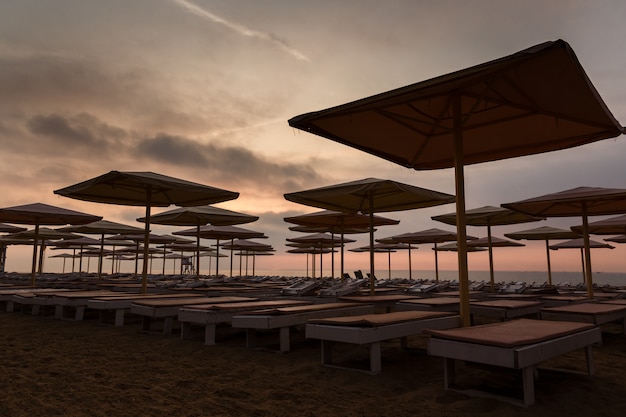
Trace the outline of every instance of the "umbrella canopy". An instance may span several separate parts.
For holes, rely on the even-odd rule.
[[[368,178],[361,180],[292,193],[284,194],[287,200],[311,206],[332,210],[356,213],[360,212],[370,214],[370,247],[374,247],[374,212],[388,212],[430,207],[455,202],[455,196],[389,180],[373,178]],[[370,252],[370,293],[374,294],[374,253]]]
[[[547,226],[543,226],[541,227],[504,234],[506,237],[517,240],[544,240],[546,248],[547,267],[548,273],[548,284],[552,286],[551,262],[550,260],[549,241],[552,240],[571,239],[579,237],[579,233]]]
[[[603,240],[608,241],[616,243],[626,243],[626,235],[617,235],[619,236],[614,236]]]
[[[341,247],[341,252],[343,255],[343,244],[355,242],[353,239],[345,238],[343,234],[339,236],[329,235],[325,233],[316,233],[295,238],[291,238],[285,239],[289,242],[306,245],[313,247],[323,248],[324,247],[334,247],[336,246]],[[332,261],[331,270],[332,268],[331,278],[334,278],[334,253],[337,251],[331,251]],[[323,257],[320,255],[320,277],[323,272]]]
[[[584,246],[584,257],[585,273],[588,296],[593,298],[593,285],[590,248],[589,243],[588,216],[599,215],[621,214],[626,212],[626,189],[614,189],[595,187],[579,187],[571,189],[502,205],[504,207],[516,210],[531,215],[550,217],[564,217],[581,216],[583,220],[582,231]]]
[[[565,149],[620,135],[625,130],[612,115],[596,90],[567,42],[559,40],[540,44],[508,56],[418,83],[328,109],[296,116],[288,121],[291,126],[324,137],[414,169],[429,169],[454,167],[458,218],[460,313],[465,326],[470,325],[469,292],[466,242],[464,165]]]
[[[200,238],[199,231],[200,227],[208,224],[220,226],[224,226],[242,224],[253,222],[259,219],[259,217],[211,206],[196,206],[194,207],[186,207],[167,211],[151,216],[150,221],[151,223],[176,226],[196,226],[196,240],[198,247]],[[200,256],[196,257],[196,278],[199,278],[200,263]],[[216,261],[216,276],[219,276],[219,256]],[[146,217],[137,219],[139,222],[146,222]]]
[[[382,243],[399,243],[414,244],[433,243],[434,245],[435,262],[436,282],[440,281],[439,280],[438,257],[437,248],[438,243],[453,241],[457,241],[457,234],[454,232],[444,230],[436,228],[432,228],[426,230],[401,234],[377,240]],[[411,265],[411,249],[409,246],[409,276],[412,280]],[[467,236],[467,239],[476,239],[474,236]]]
[[[331,210],[323,210],[318,212],[284,218],[284,221],[302,226],[314,227],[318,227],[317,232],[329,232],[333,234],[337,233],[342,235],[352,233],[363,233],[367,232],[370,226],[370,216],[361,214],[349,213]],[[373,216],[373,226],[392,225],[397,225],[400,221],[377,216]],[[341,277],[344,277],[344,252],[342,245],[341,250]],[[334,278],[334,251],[331,255],[332,263],[332,271],[331,278]],[[365,230],[365,232],[358,231]]]
[[[458,246],[458,242],[455,242],[447,244],[438,246],[437,248],[432,247],[434,251],[451,251],[458,252],[459,248]],[[467,251],[470,252],[480,252],[489,250],[485,247],[479,246],[467,246]]]
[[[267,238],[264,233],[239,227],[231,226],[225,226],[205,225],[203,226],[184,230],[172,233],[176,235],[187,236],[194,236],[209,239],[215,239],[219,245],[219,240],[226,239],[234,240],[236,238],[244,239],[257,238]],[[233,265],[232,249],[231,248],[230,267],[230,276],[232,279]]]
[[[376,253],[388,253],[388,278],[391,279],[391,253],[400,250],[410,250],[411,248],[409,244],[399,243],[382,243],[378,242],[373,247],[367,246],[358,247],[358,248],[349,249],[349,251],[356,252],[368,252],[373,250]]]
[[[500,207],[489,206],[485,206],[465,211],[465,215],[466,225],[487,227],[487,240],[492,239],[491,227],[499,225],[509,225],[544,220],[540,217],[536,217]],[[457,225],[457,216],[455,212],[431,217],[433,220],[452,225]],[[490,245],[485,245],[489,252],[490,284],[491,291],[494,291],[495,287],[492,246]]]
[[[53,192],[57,194],[81,200],[104,203],[145,207],[146,219],[150,218],[151,206],[166,207],[171,205],[186,206],[196,206],[226,201],[238,198],[239,193],[208,186],[151,172],[131,172],[109,171],[111,172]],[[147,292],[147,276],[150,221],[146,220],[144,231],[146,238],[142,277],[142,293]]]
[[[590,222],[588,225],[588,233],[592,234],[603,235],[608,235],[626,233],[626,215],[622,215],[594,222]],[[583,225],[571,226],[572,231],[578,234],[582,234],[583,230]]]
[[[0,232],[3,233],[15,233],[25,231],[27,230],[27,228],[10,225],[2,223],[0,223]]]
[[[580,249],[581,253],[581,261],[583,277],[583,282],[588,283],[586,279],[586,269],[585,267],[586,263],[584,253],[585,248],[597,248],[614,249],[614,246],[610,245],[611,244],[590,240],[587,241],[583,238],[577,238],[571,240],[551,245],[550,248],[552,250],[569,249]]]
[[[69,226],[57,230],[69,232],[85,234],[93,234],[101,236],[101,242],[100,246],[101,254],[98,265],[98,278],[102,279],[102,270],[104,254],[104,236],[106,235],[128,233],[140,233],[144,230],[140,228],[128,225],[105,220],[101,220],[83,225]]]
[[[31,285],[35,286],[35,278],[37,258],[38,233],[40,225],[52,225],[83,224],[88,223],[102,219],[102,217],[66,209],[41,203],[36,203],[19,206],[8,207],[0,209],[0,221],[19,224],[27,224],[35,226],[35,230],[33,242],[33,253],[31,277]]]

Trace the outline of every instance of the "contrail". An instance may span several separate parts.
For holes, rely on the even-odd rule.
[[[249,29],[241,25],[234,23],[228,21],[186,0],[171,0],[175,3],[182,7],[189,12],[195,15],[223,25],[241,35],[251,37],[270,42],[271,43],[299,60],[310,61],[309,58],[299,51],[290,47],[287,43],[280,39],[269,33],[261,32]]]

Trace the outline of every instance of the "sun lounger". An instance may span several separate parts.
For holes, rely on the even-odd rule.
[[[534,373],[537,365],[549,359],[585,347],[586,355],[587,374],[591,376],[594,372],[591,345],[601,343],[601,333],[598,326],[583,323],[521,319],[509,321],[447,330],[427,330],[431,337],[428,342],[428,354],[444,358],[444,379],[445,389],[459,391],[472,396],[492,397],[518,405],[528,406],[535,403],[534,382]],[[462,389],[455,385],[456,369],[455,359],[513,369],[521,370],[523,381],[523,400],[484,392],[480,390]]]
[[[358,280],[350,281],[340,282],[328,288],[324,288],[319,291],[318,295],[321,297],[337,297],[341,296],[355,293],[359,292],[360,288],[366,281],[365,279],[356,279]]]
[[[323,285],[323,281],[318,279],[316,280],[302,280],[291,285],[285,288],[281,289],[280,294],[283,295],[303,295],[308,294],[314,291]]]
[[[597,302],[598,300],[593,299],[586,296],[570,295],[560,295],[554,296],[544,296],[539,299],[548,307],[559,306],[580,303]]]
[[[15,295],[20,295],[26,297],[34,297],[35,294],[40,293],[50,293],[54,292],[65,291],[66,290],[47,288],[19,287],[12,288],[4,287],[0,290],[0,305],[3,305],[6,312],[14,312],[16,309],[16,305],[21,305],[21,303],[17,302],[14,298]]]
[[[626,332],[626,305],[620,305],[604,303],[581,303],[570,305],[546,308],[541,309],[541,320],[554,320],[591,323],[599,326],[606,323],[615,322],[619,322],[622,326],[622,332]]]
[[[460,325],[460,317],[452,313],[442,312],[416,311],[402,311],[389,313],[344,317],[337,317],[312,320],[306,326],[306,338],[321,339],[321,361],[324,366],[342,367],[332,362],[332,346],[334,342],[350,343],[360,345],[369,345],[370,365],[368,373],[377,375],[381,370],[381,342],[393,339],[400,338],[403,346],[406,346],[408,337],[422,333],[425,329],[447,329],[456,327]]]
[[[105,323],[104,318],[107,312],[112,311],[115,317],[114,322],[115,326],[123,326],[126,312],[130,311],[132,303],[143,300],[170,299],[198,298],[198,294],[190,293],[173,293],[161,294],[150,293],[146,294],[137,294],[118,296],[109,296],[90,298],[87,302],[87,309],[98,310],[100,317],[100,323]]]
[[[186,339],[190,337],[192,324],[205,325],[205,345],[214,345],[216,338],[216,328],[219,323],[231,323],[233,315],[246,311],[252,311],[262,309],[312,304],[311,302],[300,300],[293,300],[281,299],[279,300],[269,300],[255,301],[251,300],[232,303],[206,303],[198,305],[187,306],[179,310],[178,315],[178,320],[181,324],[181,338]]]
[[[100,296],[107,296],[114,297],[128,295],[128,293],[103,290],[95,290],[93,291],[78,291],[58,292],[53,294],[51,303],[55,308],[55,318],[62,319],[70,318],[72,317],[71,313],[73,312],[73,319],[78,321],[83,320],[86,307],[89,299]]]
[[[511,300],[507,299],[498,299],[500,300],[470,301],[470,312],[473,321],[473,316],[481,316],[494,317],[503,320],[509,320],[514,318],[518,318],[526,316],[534,316],[534,318],[539,318],[539,310],[543,307],[543,303],[535,301]]]
[[[395,304],[395,310],[400,311],[414,310],[433,311],[440,311],[458,313],[460,308],[460,302],[458,297],[431,297],[427,298],[423,298],[407,299],[399,301]]]
[[[384,294],[382,295],[372,295],[350,296],[345,296],[339,297],[339,301],[345,301],[369,304],[373,304],[377,308],[384,308],[389,313],[395,306],[398,301],[405,300],[413,299],[417,298],[416,296],[396,294]]]
[[[163,319],[163,334],[172,334],[174,319],[178,317],[179,309],[187,306],[211,303],[221,303],[251,301],[256,300],[255,298],[230,296],[226,297],[195,297],[176,299],[151,299],[136,301],[131,304],[130,313],[142,316],[142,331],[149,331],[153,319]]]
[[[256,346],[256,330],[262,330],[279,329],[280,352],[288,352],[290,349],[290,328],[294,326],[306,324],[309,320],[314,319],[341,316],[361,315],[374,313],[374,306],[357,303],[323,303],[300,306],[279,307],[268,309],[239,313],[233,316],[231,326],[237,328],[245,328],[247,336],[247,347],[252,348]]]

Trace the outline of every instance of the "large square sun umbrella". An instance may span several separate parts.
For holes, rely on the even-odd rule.
[[[381,212],[389,212],[430,207],[455,202],[455,196],[398,182],[390,180],[371,178],[297,192],[285,194],[287,200],[315,207],[332,210],[355,213],[362,213],[370,215],[370,241],[369,246],[374,247],[374,213]],[[370,251],[370,293],[374,295],[374,252]]]
[[[105,235],[110,235],[126,233],[141,233],[142,229],[137,227],[105,220],[100,220],[98,221],[82,225],[69,226],[58,229],[62,231],[75,233],[100,235],[100,248],[101,254],[98,261],[98,279],[102,279],[102,272],[104,253]]]
[[[391,253],[396,252],[399,250],[410,250],[411,249],[409,244],[399,243],[379,243],[381,242],[375,244],[373,248],[369,246],[364,246],[352,249],[349,249],[349,251],[356,252],[368,252],[372,251],[376,253],[387,253],[388,257],[388,279],[391,279]]]
[[[340,236],[329,235],[325,233],[314,233],[314,234],[293,238],[285,239],[289,242],[306,245],[313,247],[323,248],[326,247],[341,247],[343,252],[343,247],[345,243],[351,243],[356,241],[352,239],[345,238],[343,234]],[[323,272],[322,254],[320,254],[320,278]],[[333,271],[330,278],[334,278],[334,251],[332,251],[330,256],[333,256],[333,260],[332,267]]]
[[[460,295],[460,313],[465,326],[470,325],[469,292],[466,239],[464,165],[535,154],[578,146],[623,134],[625,130],[612,115],[589,79],[569,44],[561,39],[536,45],[511,55],[435,78],[327,109],[297,116],[289,120],[289,125],[417,170],[453,168],[455,173],[457,223],[459,248],[458,252]]]
[[[21,224],[34,225],[33,254],[31,276],[31,286],[35,286],[35,280],[37,260],[38,232],[41,225],[53,225],[84,224],[103,219],[102,217],[62,208],[41,203],[34,203],[25,205],[9,207],[0,209],[0,221],[17,224]]]
[[[586,272],[586,264],[584,252],[584,248],[597,248],[614,249],[614,246],[607,243],[590,240],[586,242],[584,238],[577,238],[551,245],[550,248],[552,250],[569,249],[580,249],[581,255],[581,261],[583,277],[583,280],[588,286],[589,284],[585,278]]]
[[[228,243],[219,244],[217,248],[222,247],[231,250],[239,250],[243,252],[251,253],[253,252],[257,253],[264,252],[273,252],[274,250],[272,246],[270,245],[252,241],[245,239],[235,239]],[[240,277],[241,275],[241,257],[240,259]]]
[[[439,280],[438,255],[437,244],[446,242],[457,241],[457,234],[454,232],[444,230],[436,228],[432,228],[422,231],[405,233],[388,237],[387,238],[377,239],[378,242],[385,243],[405,243],[409,245],[408,254],[409,252],[409,278],[412,279],[411,250],[410,244],[416,244],[433,243],[434,245],[435,263],[435,270],[436,282],[440,281]],[[474,236],[467,236],[467,239],[476,239]]]
[[[523,244],[496,237],[490,235],[487,237],[470,240],[467,241],[467,247],[484,247],[488,248],[489,256],[490,280],[491,290],[493,293],[495,284],[494,277],[493,257],[493,253],[492,249],[495,247],[517,247],[526,246]]]
[[[591,256],[589,248],[588,216],[621,214],[626,212],[626,189],[614,189],[595,187],[580,187],[502,205],[504,207],[516,210],[530,215],[548,217],[566,217],[581,216],[583,221],[582,234],[584,244],[585,272],[588,296],[593,298],[593,283],[591,263]]]
[[[77,184],[54,191],[55,194],[86,201],[120,205],[139,206],[145,206],[146,219],[150,219],[151,207],[167,207],[171,205],[184,206],[199,206],[231,200],[238,198],[239,193],[196,183],[151,172],[129,172],[111,171],[111,172]],[[146,237],[144,245],[145,250],[142,273],[142,293],[147,292],[147,275],[150,222],[149,220],[145,222],[144,233]]]
[[[368,215],[349,213],[331,210],[323,210],[318,212],[284,218],[284,221],[302,226],[315,227],[324,227],[315,231],[320,232],[328,232],[332,235],[336,234],[340,234],[343,239],[343,234],[358,233],[365,233],[370,226],[370,219]],[[399,224],[399,220],[390,219],[379,216],[373,216],[373,222],[374,226],[393,225]],[[341,270],[340,275],[343,279],[344,273],[344,248],[342,244],[341,249]],[[334,252],[331,254],[332,270],[331,278],[334,278]]]
[[[173,236],[154,234],[150,233],[148,236],[148,242],[156,244],[163,244],[163,255],[165,256],[167,249],[167,244],[171,244],[177,241],[177,238]],[[126,240],[133,241],[136,248],[139,248],[140,243],[145,242],[146,237],[145,234],[137,234],[130,231],[127,233],[122,232],[114,237],[118,239],[122,239]],[[138,271],[137,272],[139,253],[135,251],[135,276],[137,275]],[[162,268],[162,274],[165,275],[165,260],[164,258]]]
[[[518,224],[543,220],[543,218],[529,215],[500,207],[486,206],[465,211],[465,220],[467,225],[482,227],[487,227],[487,244],[493,239],[491,230],[492,226]],[[457,216],[455,212],[431,217],[433,220],[452,225],[457,225]],[[487,245],[473,245],[476,246],[483,246],[487,247],[489,254],[490,284],[491,291],[494,291],[495,287],[493,260],[492,245],[486,244]]]
[[[217,247],[219,252],[219,244],[220,240],[228,239],[232,241],[236,239],[268,238],[264,234],[264,233],[252,230],[234,226],[227,226],[205,225],[204,226],[173,232],[174,235],[187,236],[196,236],[197,238],[214,239],[217,241]],[[232,250],[231,248],[230,265],[230,276],[232,279],[233,265],[233,261]]]
[[[548,279],[548,284],[552,286],[552,277],[550,255],[549,241],[554,240],[573,239],[578,237],[579,233],[567,230],[546,226],[504,234],[506,237],[517,240],[544,240],[545,242],[547,263]]]
[[[233,211],[212,206],[196,206],[194,207],[186,207],[175,209],[152,215],[148,221],[146,217],[136,219],[141,222],[175,226],[195,226],[197,231],[196,236],[196,241],[199,248],[200,235],[199,232],[200,227],[208,224],[220,226],[225,226],[249,223],[256,221],[259,217]],[[199,278],[200,270],[200,258],[198,249],[197,253],[196,278]],[[216,276],[219,276],[219,256],[216,259]]]

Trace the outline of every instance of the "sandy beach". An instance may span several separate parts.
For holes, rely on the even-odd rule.
[[[511,416],[622,416],[626,409],[626,338],[613,327],[603,335],[603,345],[593,347],[597,374],[592,377],[541,371],[536,382],[537,404],[527,409],[490,399],[473,398],[451,391],[444,391],[442,360],[425,354],[426,336],[416,336],[409,339],[409,350],[402,350],[398,341],[383,344],[383,371],[374,376],[359,372],[321,366],[319,341],[305,339],[302,333],[292,334],[292,352],[283,354],[273,351],[276,334],[263,334],[264,348],[250,349],[245,348],[245,335],[229,328],[222,329],[216,346],[204,346],[202,330],[190,340],[181,340],[177,334],[166,336],[159,332],[142,332],[138,321],[129,321],[123,328],[100,324],[95,317],[88,317],[82,322],[2,312],[0,316],[0,416],[272,416],[475,416],[482,415]],[[494,388],[518,387],[520,380],[513,374],[474,366],[463,368],[463,377]],[[367,351],[345,346],[337,350],[334,358],[349,360],[352,366],[367,366]],[[583,352],[572,352],[546,365],[580,368],[584,362]]]

